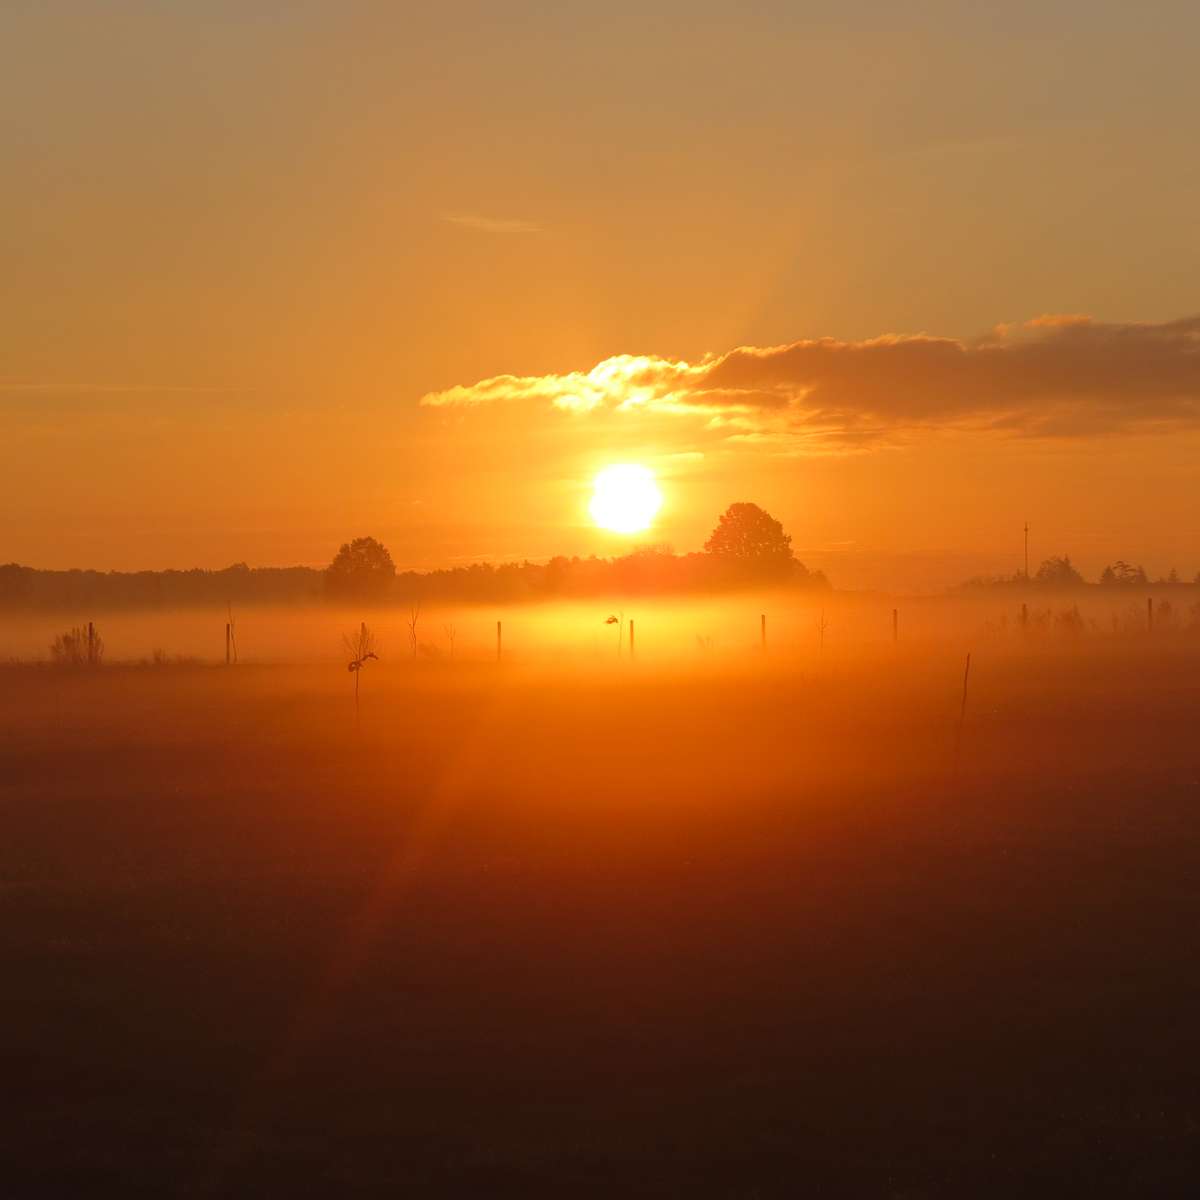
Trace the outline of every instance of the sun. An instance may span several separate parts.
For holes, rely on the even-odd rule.
[[[605,468],[598,473],[593,482],[593,493],[588,510],[597,525],[612,532],[626,534],[642,532],[650,527],[662,504],[662,495],[656,483],[653,472],[644,466],[628,464],[617,464]]]

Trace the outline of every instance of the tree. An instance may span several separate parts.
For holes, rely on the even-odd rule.
[[[1068,555],[1050,557],[1042,562],[1035,575],[1035,582],[1044,586],[1064,587],[1075,586],[1084,583],[1082,576],[1072,565]]]
[[[410,605],[410,615],[406,622],[412,659],[417,660],[419,646],[417,629],[420,613],[420,604],[419,600]]]
[[[15,606],[26,602],[32,597],[34,572],[32,568],[24,567],[16,563],[0,565],[0,607]]]
[[[705,551],[715,558],[755,575],[789,576],[798,566],[793,554],[790,536],[784,533],[781,523],[754,503],[738,502],[730,505],[721,516],[715,529],[705,544]]]
[[[1145,585],[1148,581],[1144,568],[1126,563],[1124,560],[1119,560],[1110,566],[1106,567],[1100,578],[1100,584],[1105,585]]]
[[[357,633],[343,635],[343,645],[350,658],[347,668],[355,677],[355,708],[356,722],[359,714],[359,688],[361,673],[367,662],[378,659],[374,634],[363,621]]]
[[[372,537],[361,537],[343,545],[325,572],[325,586],[329,595],[340,598],[371,599],[384,599],[390,591],[395,577],[395,565],[386,547]]]

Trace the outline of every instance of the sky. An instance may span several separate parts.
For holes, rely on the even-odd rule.
[[[1119,556],[1157,573],[1200,571],[1200,160],[1194,150],[1200,8],[1186,3],[609,3],[401,4],[308,0],[5,0],[0,18],[0,561],[113,569],[325,562],[351,536],[379,536],[402,568],[623,551],[648,542],[698,550],[727,503],[754,500],[783,521],[801,558],[845,587],[937,588],[974,574],[1018,570],[1027,519],[1033,559],[1068,552],[1090,576]],[[653,530],[637,539],[596,530],[587,516],[590,478],[610,462],[642,463],[657,471],[666,502]]]

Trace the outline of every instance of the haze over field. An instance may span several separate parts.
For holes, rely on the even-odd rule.
[[[343,665],[0,670],[0,794],[5,802],[2,1043],[19,1091],[0,1158],[15,1195],[171,1193],[385,1196],[410,1187],[435,1196],[796,1195],[797,1180],[833,1196],[1186,1195],[1195,1153],[1197,972],[1188,931],[1196,922],[1196,649],[1139,636],[977,644],[965,725],[959,725],[963,665],[952,641],[795,657],[731,653],[680,660],[412,664],[387,657],[364,670],[360,714]]]

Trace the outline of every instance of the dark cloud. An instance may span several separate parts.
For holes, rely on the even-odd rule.
[[[1088,436],[1159,426],[1200,426],[1200,316],[1164,323],[1103,323],[1075,316],[1039,318],[1017,326],[1001,326],[972,342],[928,335],[889,335],[862,341],[808,340],[770,348],[743,347],[690,364],[647,356],[618,356],[586,372],[535,377],[502,377],[426,396],[422,403],[438,405],[527,399],[581,411],[608,409],[697,415],[741,414],[729,424],[730,436],[769,435],[772,441],[815,434],[855,442],[883,439],[917,428],[972,428],[1039,437]]]

